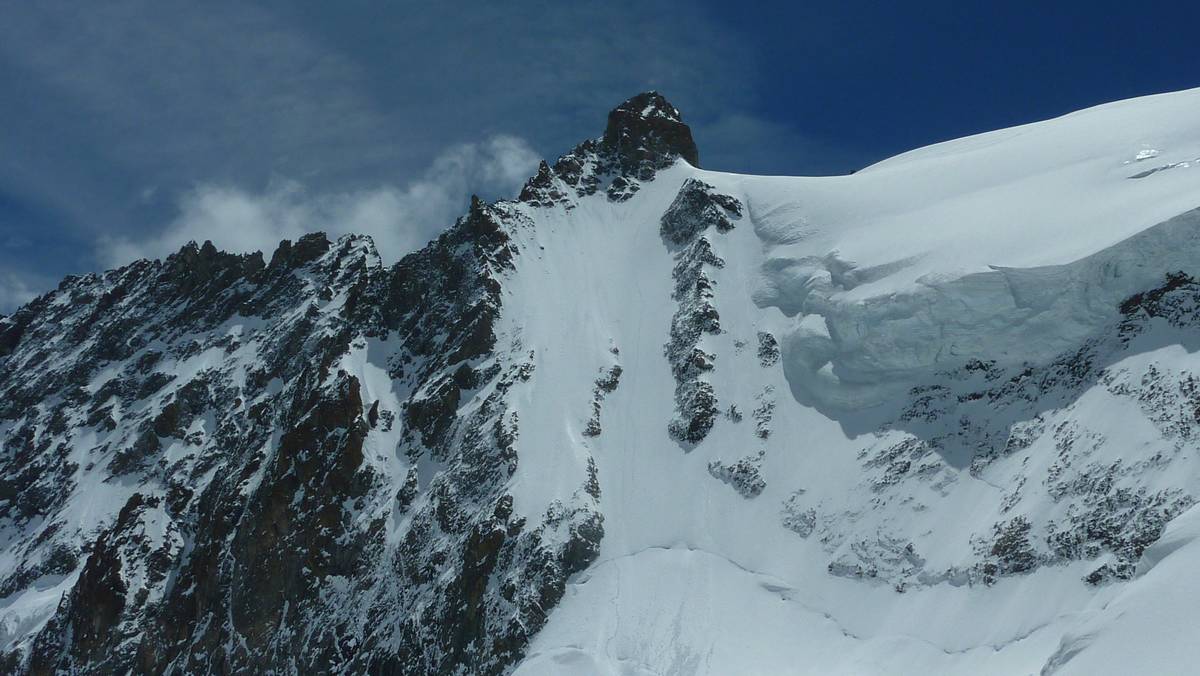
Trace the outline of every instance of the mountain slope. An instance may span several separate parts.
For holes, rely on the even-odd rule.
[[[517,199],[472,209],[431,245],[386,269],[367,238],[308,236],[264,260],[191,245],[168,259],[67,281],[0,322],[0,537],[0,642],[10,671],[509,673],[1096,673],[1098,668],[1168,670],[1192,587],[1172,580],[1197,558],[1191,508],[1199,494],[1200,389],[1195,379],[1200,211],[1198,90],[1134,100],[910,152],[843,178],[750,177],[706,171],[680,113],[654,92],[634,97],[611,112],[604,135],[539,168]]]

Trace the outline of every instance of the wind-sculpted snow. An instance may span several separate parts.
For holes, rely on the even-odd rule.
[[[1115,318],[1122,300],[1155,284],[1166,271],[1194,269],[1200,258],[1200,211],[1190,211],[1074,263],[1036,268],[1005,268],[948,279],[922,278],[915,289],[862,300],[839,300],[835,292],[845,289],[828,273],[829,261],[800,275],[798,264],[773,259],[766,262],[768,279],[777,288],[797,288],[799,295],[768,301],[804,317],[784,340],[784,357],[794,392],[801,400],[833,413],[881,405],[902,396],[906,387],[939,369],[973,359],[990,359],[1005,367],[1025,362],[1042,363],[1081,342]]]
[[[840,575],[885,580],[903,587],[945,581],[994,583],[997,576],[1028,573],[1040,566],[1084,559],[1093,568],[1082,578],[1091,585],[1131,577],[1138,559],[1170,520],[1196,501],[1193,462],[1187,458],[1199,431],[1200,388],[1189,370],[1169,369],[1145,356],[1177,341],[1194,344],[1187,334],[1200,328],[1200,289],[1192,279],[1176,273],[1155,290],[1132,297],[1121,306],[1121,318],[1076,349],[1043,365],[1005,369],[992,362],[973,361],[909,392],[904,408],[863,452],[863,492],[874,493],[877,504],[912,500],[912,486],[923,484],[946,495],[964,472],[1001,490],[991,531],[970,535],[974,555],[946,570],[928,571],[909,539],[917,533],[892,532],[830,549],[836,556],[829,569]],[[837,532],[860,517],[848,515],[820,528],[831,543],[841,541]],[[1143,450],[1131,458],[1128,431],[1110,431],[1121,426],[1134,430]],[[1096,409],[1108,411],[1102,423],[1086,413]],[[893,553],[900,548],[910,556],[898,561]]]

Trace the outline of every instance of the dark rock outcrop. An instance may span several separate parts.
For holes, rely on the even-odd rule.
[[[703,335],[721,333],[720,318],[714,302],[714,281],[709,271],[723,267],[724,261],[714,253],[708,233],[714,230],[718,233],[728,232],[733,226],[731,218],[741,214],[740,202],[731,197],[715,193],[713,187],[690,178],[685,182],[671,206],[661,219],[661,233],[668,246],[675,248],[674,287],[672,297],[679,305],[671,320],[669,342],[663,347],[676,381],[675,396],[677,415],[668,425],[670,436],[686,447],[697,444],[705,438],[715,423],[718,412],[718,402],[713,387],[703,376],[713,368],[715,356],[700,346]]]
[[[733,197],[715,192],[714,187],[697,179],[689,178],[684,183],[673,202],[661,218],[660,231],[664,239],[677,246],[685,245],[707,230],[714,229],[722,233],[730,231],[735,227],[734,222],[742,216],[742,204]]]
[[[681,158],[693,166],[699,166],[699,156],[689,128],[683,121],[678,111],[662,95],[655,92],[646,92],[631,98],[610,112],[604,134],[600,139],[586,141],[561,157],[551,166],[543,162],[539,167],[537,174],[526,183],[520,194],[520,201],[534,206],[545,207],[556,205],[573,208],[572,196],[584,197],[604,189],[609,200],[619,202],[627,200],[639,190],[642,182],[653,181],[658,171],[668,168]]]
[[[367,238],[345,237],[333,243],[319,233],[281,244],[265,266],[260,255],[239,256],[192,244],[163,261],[142,261],[108,273],[76,278],[4,321],[8,353],[0,357],[0,421],[12,427],[0,463],[0,523],[22,536],[8,546],[25,561],[1,582],[14,592],[51,576],[81,572],[41,631],[2,658],[29,673],[349,671],[400,673],[501,673],[518,658],[564,590],[567,578],[594,560],[604,530],[590,483],[543,514],[517,515],[505,487],[516,468],[519,422],[507,405],[510,387],[534,376],[524,354],[496,350],[501,283],[515,256],[508,234],[522,218],[508,204],[473,201],[468,214],[429,246],[384,269]],[[341,364],[369,348],[405,397],[383,408]],[[95,526],[64,524],[61,514],[76,500],[125,501],[118,514],[95,513]],[[382,452],[396,454],[409,469],[394,477]],[[403,415],[396,448],[379,450],[388,433]],[[434,477],[421,476],[416,467],[435,462],[443,469]]]
[[[679,111],[657,92],[651,91],[633,96],[610,112],[602,141],[603,147],[615,156],[622,172],[643,180],[650,179],[655,171],[670,165],[678,157],[699,168],[699,154],[689,127],[683,123]]]
[[[742,496],[747,499],[757,497],[766,487],[766,482],[763,478],[760,470],[765,452],[761,451],[757,454],[743,457],[731,463],[715,460],[710,462],[707,467],[710,475],[728,484]]]

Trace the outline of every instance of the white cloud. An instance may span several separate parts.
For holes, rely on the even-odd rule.
[[[0,28],[0,78],[11,92],[0,106],[0,127],[5,128],[6,153],[0,153],[0,189],[46,206],[60,223],[82,234],[138,238],[160,224],[167,197],[196,184],[256,186],[274,175],[296,178],[315,191],[344,191],[418,173],[447,144],[515,130],[546,154],[557,154],[603,129],[604,114],[623,99],[651,86],[661,89],[694,120],[747,97],[756,78],[749,50],[704,11],[681,11],[671,3],[622,0],[600,3],[388,3],[355,7],[356,3],[190,3],[183,0],[119,0],[86,6],[67,0],[6,5]]]
[[[428,171],[462,172],[462,157],[440,153],[452,144],[511,131],[530,141],[540,155],[553,156],[602,131],[606,112],[626,97],[651,87],[665,92],[694,125],[751,98],[762,77],[749,44],[705,10],[680,11],[676,4],[654,0],[613,0],[601,3],[348,3],[278,2],[190,3],[183,0],[115,0],[86,6],[71,0],[0,2],[0,83],[7,94],[0,103],[5,152],[0,153],[0,191],[30,208],[15,225],[57,244],[32,246],[15,265],[0,257],[0,269],[18,271],[34,289],[49,288],[60,275],[96,269],[144,255],[161,255],[206,232],[227,248],[272,247],[276,239],[314,228],[338,233],[352,228],[374,233],[388,258],[422,241],[460,212],[470,189],[488,193],[486,184],[440,190],[419,179]],[[494,162],[472,165],[473,181],[500,181],[513,172],[499,154]]]
[[[2,272],[0,276],[0,312],[9,312],[37,297],[37,292],[27,284],[23,278],[12,272]]]
[[[256,193],[232,186],[203,185],[187,193],[180,202],[178,216],[160,235],[137,238],[102,238],[98,257],[108,265],[116,266],[141,258],[158,258],[174,252],[189,241],[212,240],[219,249],[241,252],[260,251],[269,256],[281,239],[295,239],[308,232],[323,231],[334,237],[349,233],[371,235],[385,262],[391,263],[427,242],[462,212],[470,192],[511,196],[535,169],[539,157],[523,139],[501,135],[480,143],[456,145],[441,153],[419,178],[404,186],[387,186],[341,193],[316,193],[297,181],[275,181],[264,191]]]

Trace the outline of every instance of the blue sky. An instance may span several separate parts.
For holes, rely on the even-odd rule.
[[[1187,2],[812,2],[808,3],[520,2],[499,3],[322,2],[123,0],[101,3],[0,0],[0,304],[2,312],[53,286],[62,275],[103,269],[138,257],[163,255],[190,239],[210,238],[227,250],[270,248],[276,239],[314,229],[369,232],[390,260],[419,245],[455,218],[473,191],[492,198],[512,195],[540,157],[553,157],[602,130],[605,112],[628,96],[651,87],[666,93],[692,124],[705,167],[757,173],[802,174],[844,173],[915,146],[1053,116],[1112,99],[1200,86],[1200,9]]]

